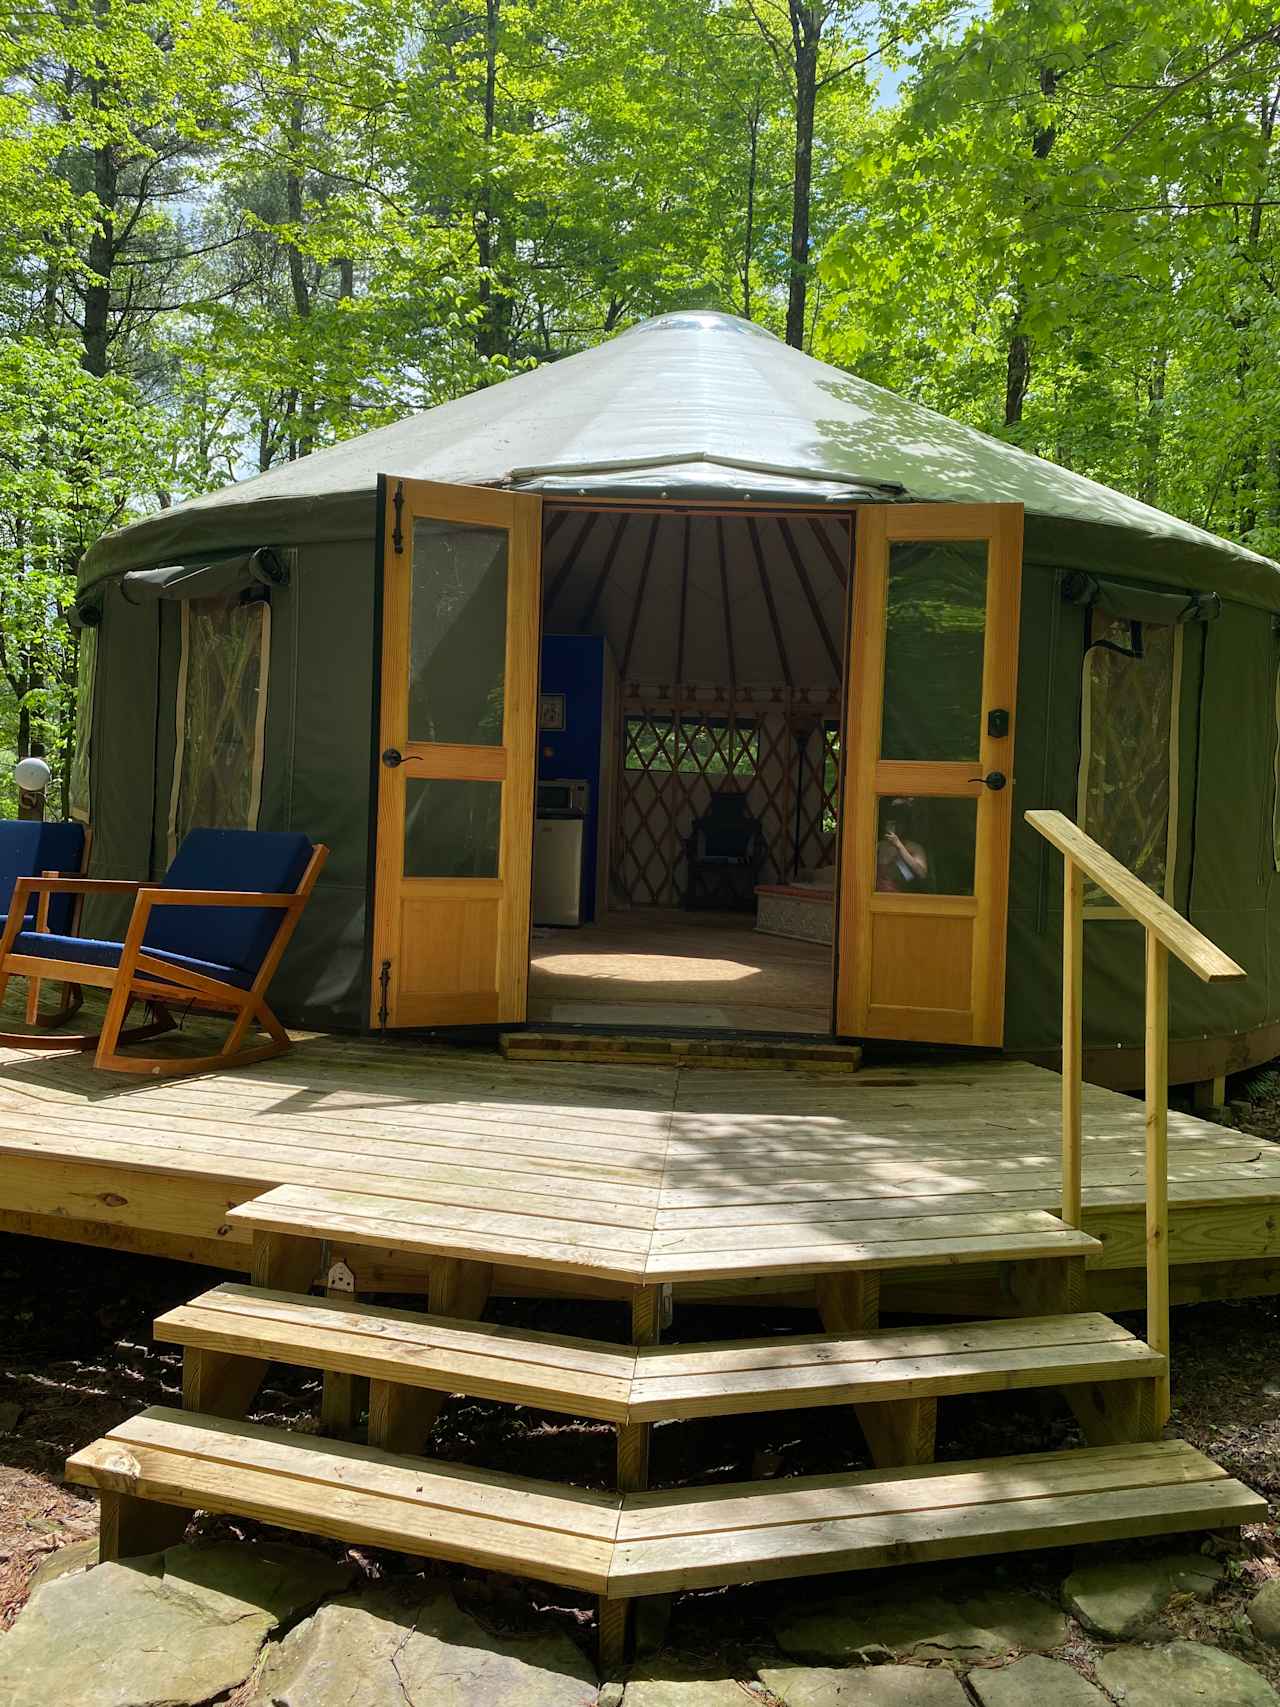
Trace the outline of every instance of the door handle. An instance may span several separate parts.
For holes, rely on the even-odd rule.
[[[985,775],[968,779],[971,782],[981,782],[989,789],[993,791],[999,791],[1006,787],[1008,779],[1004,773],[997,770],[993,770]]]
[[[389,747],[381,753],[381,761],[387,768],[395,768],[406,762],[414,762],[418,755],[409,755],[407,759],[400,750],[394,747]]]

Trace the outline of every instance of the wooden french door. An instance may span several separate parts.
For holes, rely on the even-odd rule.
[[[1008,877],[1013,804],[1013,756],[1023,512],[1021,505],[873,505],[858,510],[850,643],[846,650],[846,772],[842,825],[837,1030],[842,1035],[996,1047],[1002,1042]]]
[[[536,749],[540,591],[541,500],[536,496],[383,476],[380,480],[383,515],[382,645],[371,1019],[376,1027],[464,1026],[522,1021],[526,1005]]]

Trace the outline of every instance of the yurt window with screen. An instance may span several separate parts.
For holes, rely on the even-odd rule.
[[[256,828],[260,804],[270,636],[270,605],[264,600],[241,602],[233,596],[183,600],[180,605],[181,645],[177,691],[176,749],[169,821],[169,858],[191,827]]]
[[[639,714],[626,717],[624,768],[635,771],[677,771],[690,775],[753,775],[758,764],[758,735],[754,721],[711,717],[678,718],[670,715]]]
[[[1179,626],[1127,621],[1095,609],[1090,616],[1090,639],[1083,666],[1080,770],[1078,780],[1078,822],[1091,836],[1165,899],[1173,900],[1178,777],[1177,722],[1183,631]],[[1122,911],[1097,889],[1086,888],[1086,918],[1123,917]]]

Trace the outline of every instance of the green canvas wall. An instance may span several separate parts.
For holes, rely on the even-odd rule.
[[[343,1030],[364,1027],[368,1013],[367,904],[376,626],[375,541],[299,543],[287,587],[272,590],[271,655],[261,826],[301,829],[331,847],[329,863],[276,981],[273,999],[292,1022]],[[1248,983],[1206,990],[1178,966],[1171,970],[1173,1038],[1232,1035],[1280,1019],[1280,885],[1271,851],[1277,643],[1269,613],[1227,599],[1218,621],[1185,626],[1179,717],[1180,775],[1175,895],[1178,907],[1248,970]],[[1088,612],[1061,600],[1061,569],[1031,561],[1024,571],[1009,923],[1006,1048],[1051,1051],[1060,1039],[1061,861],[1021,817],[1030,806],[1054,806],[1074,817],[1080,733],[1080,686]],[[97,876],[132,877],[164,870],[180,634],[176,604],[128,605],[113,587],[106,595],[99,645],[91,780]],[[1142,934],[1127,921],[1091,920],[1086,923],[1086,1035],[1092,1045],[1139,1043],[1141,1030]],[[119,906],[98,903],[86,913],[87,929],[116,935],[124,922]]]

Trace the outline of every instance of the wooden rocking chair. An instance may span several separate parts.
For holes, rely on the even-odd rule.
[[[0,945],[0,1001],[12,975],[98,986],[110,992],[100,1034],[0,1033],[0,1045],[41,1049],[95,1050],[96,1068],[168,1077],[252,1063],[284,1052],[292,1041],[265,1001],[266,991],[327,857],[328,849],[293,833],[200,829],[189,832],[160,885],[79,877],[17,878]],[[119,1052],[122,1044],[141,1042],[176,1027],[169,1004],[230,1015],[233,1023],[220,1051],[205,1056],[161,1058]],[[135,899],[129,925],[121,943],[61,933],[50,928],[56,898],[91,894],[131,895]],[[123,1024],[134,1000],[149,1004],[152,1022],[127,1032]],[[268,1035],[264,1043],[246,1046],[244,1039],[254,1024]],[[40,913],[30,929],[31,898],[39,898]]]
[[[0,820],[0,908],[9,913],[17,881],[21,878],[75,876],[86,871],[91,833],[77,821]],[[43,896],[28,903],[24,923],[73,935],[77,932],[81,901],[78,896]],[[63,983],[60,1004],[48,1024],[62,1024],[77,1011],[82,999],[78,983]],[[27,1024],[38,1024],[41,981],[33,977],[28,984],[26,1016]]]

